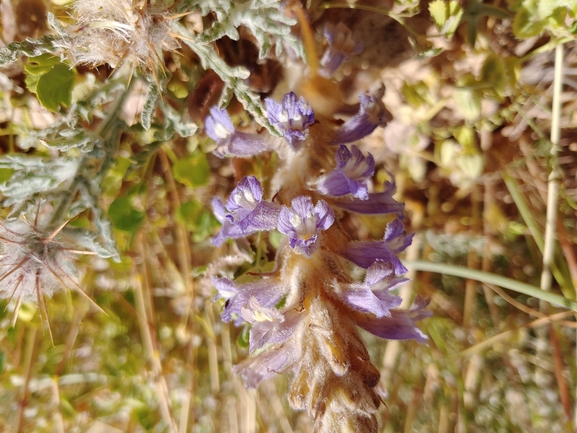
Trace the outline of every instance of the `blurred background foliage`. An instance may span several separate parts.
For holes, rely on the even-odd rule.
[[[360,91],[385,88],[384,103],[394,119],[363,142],[363,149],[372,153],[378,163],[377,186],[393,172],[398,184],[398,196],[408,207],[407,230],[418,233],[406,256],[412,282],[401,289],[408,295],[418,293],[430,298],[434,316],[420,324],[431,344],[385,342],[364,333],[373,361],[381,371],[382,432],[574,432],[577,378],[574,314],[527,295],[444,273],[418,271],[418,263],[453,265],[494,274],[539,287],[546,234],[547,188],[552,171],[559,184],[552,293],[574,300],[577,277],[577,119],[575,115],[577,96],[577,4],[574,0],[362,1],[310,0],[306,5],[320,54],[327,48],[321,33],[326,23],[343,23],[363,42],[364,50],[341,66],[334,76],[346,98],[353,101]],[[234,161],[217,159],[210,152],[214,146],[189,120],[202,124],[202,113],[194,110],[206,76],[187,47],[165,54],[167,93],[154,102],[145,80],[134,79],[117,116],[129,127],[119,131],[119,144],[97,195],[111,225],[120,261],[84,256],[78,265],[79,284],[104,313],[73,291],[59,291],[46,304],[53,342],[36,306],[23,303],[13,324],[13,307],[0,301],[0,430],[19,432],[311,432],[309,416],[289,409],[285,397],[289,378],[281,376],[263,383],[256,391],[247,391],[230,368],[246,356],[247,329],[221,323],[209,276],[216,267],[235,269],[238,275],[266,270],[272,258],[269,244],[255,235],[255,251],[240,241],[216,250],[209,242],[220,226],[209,209],[211,196],[228,194],[243,175],[269,173],[278,165],[275,154]],[[10,64],[0,70],[0,148],[3,154],[47,157],[94,142],[87,125],[111,111],[120,88],[108,66],[71,68],[54,56],[46,54]],[[245,48],[217,34],[207,34],[229,66],[251,66],[253,73],[246,83],[254,93],[267,94],[288,87],[298,58],[295,53],[269,52],[264,62],[251,52],[271,43],[263,32],[256,41],[247,26],[240,31]],[[52,34],[46,22],[48,11],[68,22],[66,0],[3,0],[1,10],[3,44]],[[59,166],[45,167],[46,173],[12,163],[0,164],[0,188],[6,206],[17,202],[18,185],[31,175],[45,179],[44,190],[58,180]],[[554,50],[563,43],[563,84],[561,88],[560,137],[557,154],[551,152]],[[252,120],[234,97],[227,92],[234,119],[251,129]],[[201,28],[215,17],[207,0],[203,14],[190,14]],[[366,232],[381,233],[386,221],[366,217]],[[42,140],[57,130],[59,139],[31,149],[26,140]],[[95,224],[86,213],[79,213],[71,223],[78,228]],[[74,122],[63,106],[77,110]],[[296,41],[301,35],[295,26],[290,36]],[[91,95],[89,105],[73,104]]]

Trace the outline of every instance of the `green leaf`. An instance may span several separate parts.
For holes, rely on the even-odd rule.
[[[28,74],[35,75],[42,75],[48,72],[55,66],[61,63],[59,57],[47,53],[39,56],[30,58],[24,67],[24,69]]]
[[[145,130],[149,130],[151,126],[152,118],[154,111],[156,107],[156,103],[159,97],[158,88],[155,84],[151,84],[148,89],[148,93],[146,97],[145,103],[141,115],[141,123],[144,129]]]
[[[24,67],[24,69],[27,74],[25,81],[27,87],[32,93],[37,93],[37,84],[41,76],[51,71],[54,67],[56,65],[60,63],[60,59],[52,54],[42,54],[42,55],[30,58]]]
[[[47,73],[41,76],[37,84],[37,95],[39,100],[44,107],[54,112],[57,112],[61,104],[65,106],[69,106],[71,101],[72,90],[76,73],[64,64],[57,64]]]
[[[536,11],[531,11],[524,6],[518,10],[513,23],[513,31],[516,37],[523,39],[539,35],[545,29],[545,22],[539,20],[536,16]]]
[[[447,2],[442,0],[435,0],[429,4],[429,11],[437,27],[441,33],[451,37],[459,26],[463,14],[463,10],[457,1],[451,1]]]
[[[54,41],[58,40],[58,37],[54,36],[47,36],[35,40],[27,39],[23,42],[14,42],[0,49],[0,65],[7,65],[17,60],[20,56],[25,55],[29,57],[39,56],[44,53],[50,53],[55,52],[60,48],[54,47]]]
[[[237,343],[240,347],[244,348],[248,348],[249,347],[250,327],[247,325],[243,327],[243,328],[237,339]]]
[[[183,203],[176,213],[176,218],[184,224],[187,230],[192,233],[193,242],[200,242],[213,235],[220,224],[212,214],[200,201],[193,200]]]
[[[410,270],[439,273],[478,281],[488,284],[492,284],[504,288],[541,300],[576,311],[577,311],[577,302],[553,293],[544,291],[537,287],[499,275],[491,273],[443,263],[437,263],[417,260],[415,261],[405,261],[403,262]]]
[[[495,54],[489,54],[484,63],[481,70],[481,81],[491,86],[498,93],[504,92],[506,85],[506,79],[505,68],[501,57]]]
[[[429,11],[435,23],[439,29],[444,25],[447,19],[447,10],[446,3],[442,0],[435,0],[429,4]]]
[[[481,115],[481,103],[479,95],[476,92],[469,88],[453,88],[453,96],[458,110],[465,120],[476,121]]]
[[[210,167],[204,153],[198,152],[186,158],[179,160],[173,167],[174,176],[177,181],[189,187],[196,187],[204,185],[208,182],[210,174]]]
[[[108,214],[114,226],[119,230],[125,231],[133,233],[138,229],[144,220],[145,215],[144,212],[136,210],[132,205],[130,197],[120,197],[113,201],[108,210]]]

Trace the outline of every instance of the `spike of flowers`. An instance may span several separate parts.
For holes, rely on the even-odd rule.
[[[214,212],[223,227],[213,242],[220,246],[226,238],[241,238],[257,232],[276,230],[284,236],[276,256],[275,271],[240,285],[227,278],[214,278],[213,283],[218,291],[217,298],[227,300],[222,315],[224,321],[250,324],[249,357],[234,368],[250,388],[256,387],[259,382],[276,374],[290,371],[295,372],[288,399],[295,409],[307,409],[314,419],[316,432],[376,432],[378,428],[376,413],[380,401],[374,388],[379,380],[379,372],[372,364],[358,328],[388,339],[428,341],[414,323],[428,316],[427,302],[418,297],[410,310],[399,309],[402,299],[390,292],[408,280],[402,276],[407,270],[397,256],[411,244],[412,236],[405,233],[402,221],[404,206],[393,199],[395,182],[387,183],[383,192],[371,192],[369,182],[375,171],[375,159],[369,154],[365,156],[357,146],[348,147],[343,144],[363,138],[385,122],[386,110],[374,97],[362,95],[359,113],[343,124],[335,133],[332,125],[314,121],[314,114],[306,101],[291,92],[278,104],[270,99],[266,101],[269,119],[283,134],[292,152],[284,152],[284,165],[272,181],[271,201],[266,199],[260,182],[253,175],[243,178],[224,205],[219,198],[213,199]],[[391,214],[398,216],[387,226],[382,240],[353,241],[340,222],[345,216]],[[227,114],[215,111],[211,113],[214,123],[207,122],[207,132],[217,141],[228,140],[236,134]],[[355,265],[366,269],[364,280],[360,282],[353,277]],[[332,144],[339,144],[336,153],[336,168],[330,155],[335,153]]]

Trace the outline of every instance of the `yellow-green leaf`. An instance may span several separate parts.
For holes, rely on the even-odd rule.
[[[52,111],[57,112],[61,105],[68,106],[71,102],[71,98],[75,75],[74,71],[67,66],[61,63],[56,65],[48,72],[42,75],[38,81],[36,91],[39,100],[43,106]]]
[[[196,187],[204,185],[207,183],[210,175],[210,167],[204,153],[199,152],[186,158],[180,160],[173,166],[174,176],[177,181],[189,187]]]

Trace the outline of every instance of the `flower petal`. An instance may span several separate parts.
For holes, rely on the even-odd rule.
[[[289,245],[299,253],[308,256],[312,255],[317,246],[318,233],[327,229],[334,223],[334,214],[332,210],[326,202],[320,199],[313,208],[312,199],[308,196],[298,196],[291,201],[292,209],[283,206],[279,214],[278,223],[278,230],[289,237]]]
[[[356,146],[352,146],[352,153],[346,146],[340,145],[336,153],[337,168],[332,172],[320,178],[317,182],[317,189],[324,194],[334,196],[342,196],[350,194],[362,200],[366,200],[369,196],[368,192],[367,181],[374,173],[374,159],[370,153],[366,158]]]
[[[368,268],[378,260],[392,264],[395,274],[400,275],[404,274],[408,271],[401,263],[396,254],[400,253],[410,245],[414,234],[408,235],[401,231],[402,222],[397,219],[387,225],[385,237],[382,241],[354,242],[348,244],[346,248],[338,253],[343,257],[364,268]]]
[[[289,369],[298,358],[299,352],[294,345],[285,344],[279,348],[274,348],[263,352],[255,356],[251,356],[239,364],[233,367],[233,371],[242,377],[248,389],[254,388],[263,380],[272,377],[273,375],[283,373]]]
[[[212,282],[219,292],[219,297],[229,300],[228,301],[221,315],[223,321],[228,322],[232,320],[234,314],[238,315],[235,323],[238,327],[243,321],[242,312],[242,308],[249,304],[249,301],[253,296],[260,306],[267,308],[272,308],[281,300],[285,293],[286,289],[281,285],[279,280],[273,278],[260,280],[253,282],[240,285],[226,278],[219,278],[213,277]]]
[[[354,198],[331,198],[330,201],[336,206],[349,211],[364,214],[374,215],[395,214],[401,218],[404,213],[405,205],[396,201],[393,197],[395,190],[395,184],[386,182],[385,192],[375,193],[369,193],[366,199]]]
[[[384,106],[381,101],[374,97],[364,94],[360,94],[360,108],[358,113],[343,124],[337,132],[334,138],[330,140],[329,144],[344,144],[356,141],[365,137],[371,133],[379,126],[385,126],[388,121],[391,120],[391,116]]]
[[[250,332],[250,353],[262,347],[266,344],[277,344],[282,343],[289,339],[294,333],[305,316],[302,312],[295,311],[294,309],[289,309],[284,315],[282,320],[275,321],[261,322],[254,324]]]
[[[354,319],[358,326],[373,334],[382,338],[397,340],[414,339],[420,342],[426,343],[428,339],[426,335],[416,327],[415,322],[430,316],[432,312],[423,309],[430,303],[421,297],[417,296],[410,310],[391,310],[391,317],[386,317],[376,318],[360,314],[355,314]]]
[[[280,130],[285,138],[291,146],[295,147],[298,143],[306,138],[308,134],[308,127],[314,123],[314,113],[311,107],[302,97],[299,99],[295,93],[289,91],[283,98],[280,104],[268,97],[265,101],[269,122]]]

